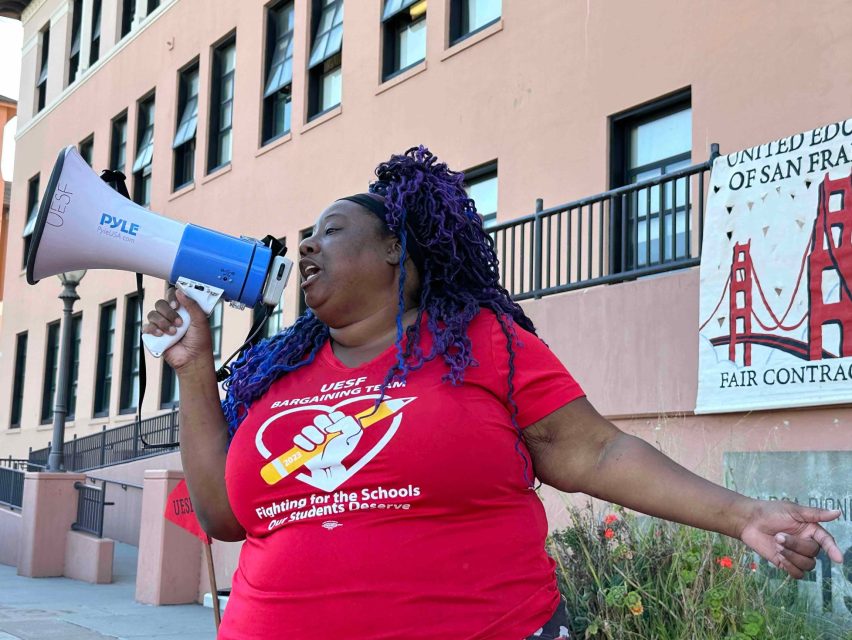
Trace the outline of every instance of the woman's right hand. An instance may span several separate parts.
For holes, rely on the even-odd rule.
[[[164,299],[159,299],[147,316],[147,321],[141,332],[159,336],[176,333],[176,328],[184,322],[177,312],[179,304],[186,309],[190,317],[190,326],[183,338],[164,352],[163,359],[178,373],[191,364],[204,364],[206,358],[213,367],[212,343],[208,317],[196,302],[174,287],[170,287],[167,291]]]

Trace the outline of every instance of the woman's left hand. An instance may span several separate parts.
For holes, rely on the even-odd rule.
[[[802,578],[806,572],[812,570],[816,563],[815,558],[821,549],[835,562],[839,563],[843,562],[843,556],[835,540],[819,523],[835,520],[841,512],[802,506],[788,501],[774,501],[754,500],[752,506],[752,512],[741,533],[741,540],[764,558],[796,579]]]

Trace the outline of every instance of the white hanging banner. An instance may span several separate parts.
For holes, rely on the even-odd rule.
[[[700,274],[699,373],[696,414],[821,405],[852,402],[852,153],[852,118],[717,158],[712,169],[706,210]]]

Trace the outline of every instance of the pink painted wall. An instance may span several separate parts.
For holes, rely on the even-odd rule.
[[[64,575],[69,578],[96,584],[106,584],[112,582],[112,575],[114,551],[114,540],[106,538],[98,538],[90,534],[76,531],[68,531],[66,537],[65,562]]]

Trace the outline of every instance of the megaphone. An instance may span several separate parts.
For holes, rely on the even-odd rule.
[[[261,303],[274,307],[279,301],[293,266],[292,262],[255,239],[228,235],[196,225],[180,222],[150,211],[119,194],[98,177],[72,145],[59,152],[40,206],[27,261],[27,282],[33,285],[44,277],[80,269],[116,269],[140,273],[162,279],[179,286],[209,314],[220,298],[240,308]],[[178,310],[183,320],[175,335],[155,336],[143,333],[143,342],[153,355],[158,356],[182,338],[189,326],[189,315],[181,306]]]

